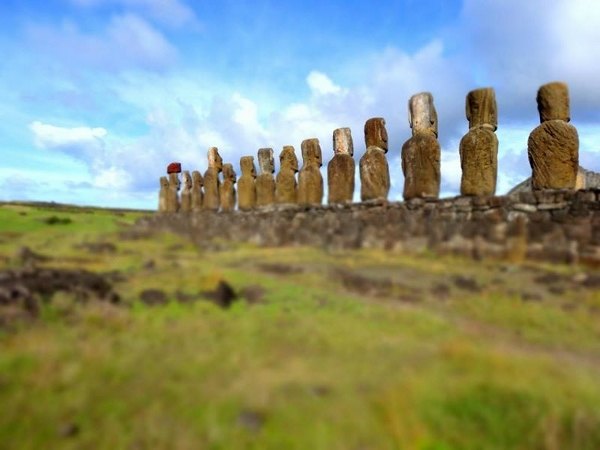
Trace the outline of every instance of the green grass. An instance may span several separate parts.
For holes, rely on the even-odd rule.
[[[58,295],[37,320],[0,333],[0,449],[66,449],[417,449],[421,450],[508,449],[600,449],[600,295],[596,289],[575,289],[556,296],[531,281],[540,271],[569,277],[586,268],[529,264],[514,266],[431,255],[410,255],[371,251],[326,252],[309,248],[258,249],[243,244],[220,252],[203,252],[176,236],[159,234],[141,239],[126,239],[121,232],[138,214],[117,215],[109,211],[54,211],[42,208],[10,205],[0,207],[0,259],[4,267],[16,267],[15,250],[24,244],[51,258],[44,266],[121,272],[127,280],[115,284],[125,306],[96,303],[73,305],[68,296]],[[175,300],[177,291],[191,294],[211,289],[223,278],[238,290],[259,285],[266,294],[259,303],[238,302],[226,311],[205,300],[183,305]],[[335,274],[341,270],[395,283],[389,292],[371,298],[343,286]],[[163,289],[172,301],[160,307],[146,307],[138,301],[140,291],[149,288]],[[96,254],[81,248],[82,242],[114,242],[116,252]],[[477,293],[458,288],[451,280],[458,275],[474,279],[481,288]],[[71,223],[50,225],[40,220],[50,216],[71,218]],[[440,283],[447,285],[448,295],[439,299],[430,289]],[[522,302],[519,292],[541,293],[540,301]],[[268,268],[277,265],[296,268],[283,276]]]

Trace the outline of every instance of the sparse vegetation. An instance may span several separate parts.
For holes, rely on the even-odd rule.
[[[417,449],[421,450],[510,449],[599,449],[600,440],[600,277],[582,267],[526,263],[513,264],[367,250],[328,253],[314,248],[258,248],[248,245],[230,245],[223,251],[201,251],[178,236],[141,233],[129,227],[141,213],[7,204],[0,206],[0,267],[4,271],[30,265],[40,268],[90,271],[102,275],[119,295],[120,302],[78,301],[75,294],[63,290],[41,300],[36,316],[17,316],[0,328],[0,449],[66,448],[135,449]],[[218,306],[218,283],[225,280],[238,296],[228,308]],[[142,302],[142,292],[153,292],[155,302]],[[59,219],[54,226],[44,222],[49,216]],[[7,314],[8,306],[0,303],[0,315]]]

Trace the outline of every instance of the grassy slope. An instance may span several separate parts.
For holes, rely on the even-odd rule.
[[[155,449],[600,449],[600,294],[597,289],[569,289],[553,294],[532,280],[541,273],[568,280],[581,269],[546,265],[506,265],[426,255],[410,256],[371,251],[351,251],[332,254],[309,248],[257,249],[239,245],[220,252],[202,252],[173,235],[131,238],[120,231],[137,216],[98,210],[65,210],[17,205],[0,206],[0,266],[15,266],[14,252],[22,244],[53,258],[44,264],[50,267],[81,267],[100,272],[119,270],[126,278],[115,286],[128,307],[95,304],[76,306],[60,296],[44,310],[41,319],[0,335],[0,449],[66,448]],[[238,289],[261,286],[266,295],[257,305],[240,302],[225,311],[206,301],[148,308],[137,301],[141,289],[160,288],[174,299],[176,291],[191,294],[212,288],[222,278]],[[392,286],[380,291],[341,282],[339,270],[373,281],[392,280]],[[117,252],[95,254],[79,247],[84,242],[113,241]],[[53,216],[72,219],[70,224],[47,225],[43,219]],[[458,275],[477,283],[473,290],[453,282]],[[537,301],[522,301],[524,292]],[[289,273],[276,273],[279,265]]]

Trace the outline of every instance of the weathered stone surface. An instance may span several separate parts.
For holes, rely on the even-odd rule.
[[[173,213],[178,212],[180,208],[179,197],[178,193],[181,184],[177,172],[173,172],[168,174],[169,184],[167,200],[167,212]]]
[[[469,123],[469,127],[473,128],[481,126],[489,128],[494,132],[497,128],[498,123],[497,118],[497,105],[495,96],[495,92],[493,88],[480,88],[469,92],[466,98],[466,116]]]
[[[220,156],[216,147],[211,147],[208,152],[208,168],[204,176],[204,198],[203,209],[217,211],[220,205],[220,196],[219,191],[221,182],[219,176],[223,165],[221,156]]]
[[[600,188],[600,173],[587,170],[580,166],[579,165],[576,181],[575,189],[579,190],[584,189]],[[514,195],[522,193],[527,193],[532,191],[532,186],[531,177],[530,177],[513,187],[506,195]]]
[[[192,171],[192,190],[191,195],[192,211],[197,212],[202,210],[204,193],[203,195],[203,177],[199,171]]]
[[[575,189],[578,167],[578,159],[579,141],[577,131],[573,126],[562,120],[549,120],[544,122],[530,133],[528,144],[528,151],[529,161],[532,168],[532,189]]]
[[[568,86],[562,82],[554,82],[543,85],[539,89],[537,95],[538,110],[540,115],[540,122],[542,123],[551,120],[560,120],[568,122],[570,121],[570,104]]]
[[[366,149],[372,146],[380,148],[385,154],[388,150],[388,137],[384,119],[379,117],[368,119],[365,123],[364,129]]]
[[[328,165],[328,204],[352,202],[354,192],[355,178],[355,163],[353,157],[353,143],[350,128],[340,128],[333,131],[333,140],[334,156]]]
[[[255,187],[256,171],[253,156],[244,156],[240,158],[241,177],[238,181],[238,208],[241,210],[248,210],[253,209],[256,205],[256,185]]]
[[[280,170],[276,178],[276,202],[279,204],[295,204],[298,200],[296,174],[299,169],[298,160],[293,146],[284,146],[280,155]]]
[[[432,197],[436,198],[439,196],[440,182],[440,161],[441,151],[440,146],[434,134],[430,131],[418,132],[403,144],[402,151],[402,168],[405,178],[403,195],[406,200],[418,197]]]
[[[269,148],[262,148],[258,150],[258,157],[260,172],[256,180],[256,190],[257,206],[265,206],[273,204],[275,201],[275,180],[273,175],[274,171],[274,160],[273,149]]]
[[[413,135],[420,132],[428,132],[433,133],[437,138],[438,132],[438,124],[437,113],[433,103],[433,96],[428,91],[413,95],[409,100],[409,122]]]
[[[232,164],[223,164],[223,182],[220,189],[220,205],[222,211],[234,211],[236,202],[236,197],[235,184],[237,179],[237,175],[234,170]]]
[[[191,212],[192,208],[192,178],[189,171],[183,171],[182,174],[183,184],[183,188],[181,192],[181,198],[180,211],[185,212]]]
[[[158,212],[167,212],[168,197],[169,183],[167,177],[161,176],[159,181],[160,183],[159,199],[158,206]]]
[[[490,129],[483,126],[477,126],[469,131],[461,140],[459,150],[461,161],[462,174],[460,191],[462,195],[474,195],[478,196],[487,195],[494,195],[496,189],[498,140],[494,132]]]
[[[364,201],[379,199],[387,199],[390,187],[390,179],[388,163],[384,151],[375,145],[367,148],[365,153],[360,160],[359,164],[361,185],[361,200]]]
[[[323,179],[320,170],[322,163],[322,154],[318,138],[313,138],[304,140],[301,145],[303,162],[303,166],[299,173],[298,184],[298,203],[306,205],[317,205],[322,203],[323,193]]]

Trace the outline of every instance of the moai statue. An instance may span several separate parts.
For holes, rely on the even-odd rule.
[[[220,156],[216,147],[211,147],[208,152],[208,168],[205,173],[204,178],[204,196],[203,209],[214,211],[218,211],[220,204],[220,195],[219,197],[220,181],[219,174],[222,170],[223,165],[221,156]]]
[[[361,200],[364,201],[378,199],[387,199],[390,187],[390,178],[388,162],[385,155],[388,150],[388,137],[383,118],[378,117],[368,119],[365,124],[364,129],[366,150],[365,154],[361,157],[359,164],[361,185]]]
[[[243,156],[240,160],[241,176],[238,182],[238,206],[239,210],[248,210],[253,209],[256,205],[256,184],[255,186],[256,172],[253,156]]]
[[[328,165],[328,204],[343,203],[348,203],[352,202],[354,192],[355,178],[355,162],[353,158],[353,142],[350,128],[340,128],[333,131],[333,140],[334,156]]]
[[[461,140],[459,150],[461,161],[462,174],[461,183],[461,195],[469,195],[482,196],[495,194],[497,175],[497,164],[498,142],[495,132],[497,128],[497,109],[494,88],[481,88],[469,92],[466,98],[466,116],[469,123],[469,131]]]
[[[160,180],[160,186],[159,197],[158,212],[162,213],[167,212],[168,208],[167,207],[168,201],[169,187],[169,183],[167,177],[161,175]]]
[[[236,197],[235,184],[237,179],[237,175],[233,168],[232,164],[223,164],[223,182],[220,188],[220,203],[222,211],[233,211],[235,207],[236,201]]]
[[[565,83],[553,82],[540,87],[537,94],[537,101],[541,124],[533,130],[529,137],[528,144],[528,155],[530,164],[532,168],[532,189],[575,189],[578,167],[579,140],[576,128],[569,123],[570,117],[568,88]]]
[[[192,171],[192,182],[191,203],[191,207],[193,212],[197,212],[202,210],[203,202],[203,189],[202,191],[203,183],[203,177],[199,171]]]
[[[168,190],[167,201],[167,212],[174,213],[179,211],[180,207],[179,197],[178,192],[181,186],[178,174],[181,173],[181,163],[171,163],[167,168],[169,186]]]
[[[322,202],[323,194],[323,179],[320,170],[322,163],[322,154],[318,138],[305,139],[301,144],[301,148],[303,161],[303,166],[299,173],[298,182],[298,203],[306,205],[314,204],[319,206]]]
[[[280,155],[280,170],[276,178],[276,202],[280,204],[293,204],[297,203],[297,187],[296,174],[298,171],[298,160],[293,146],[284,146]]]
[[[183,171],[182,174],[183,184],[183,188],[181,192],[181,199],[180,210],[183,212],[191,212],[192,208],[192,178],[189,171]]]
[[[275,201],[275,180],[273,174],[275,172],[274,161],[274,156],[273,149],[269,148],[262,148],[258,150],[258,160],[260,172],[256,179],[256,206],[265,206],[273,204]]]
[[[405,200],[427,197],[438,198],[440,188],[440,163],[441,149],[437,139],[438,131],[438,124],[437,115],[431,93],[425,92],[412,96],[409,101],[409,123],[412,130],[412,137],[405,142],[402,148],[402,167],[405,179],[403,196]]]

